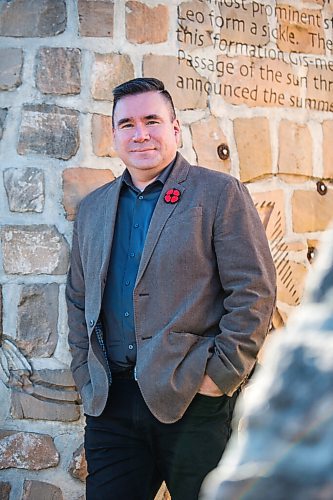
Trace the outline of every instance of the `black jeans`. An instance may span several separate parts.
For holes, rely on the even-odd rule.
[[[226,396],[212,397],[197,394],[182,418],[173,424],[163,424],[154,417],[146,406],[137,384],[134,380],[115,380],[110,389],[107,405],[101,416],[97,417],[86,416],[85,447],[88,470],[86,485],[87,500],[152,500],[164,479],[173,500],[197,500],[202,481],[208,473],[218,464],[231,433],[231,420],[237,394],[230,398]]]

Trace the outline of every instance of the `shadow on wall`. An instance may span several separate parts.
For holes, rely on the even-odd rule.
[[[233,438],[217,469],[208,476],[202,488],[201,500],[280,500],[289,498],[295,500],[331,500],[333,496],[333,296],[333,228],[324,235],[319,256],[308,280],[307,294],[302,305],[288,323],[286,334],[276,336],[265,355],[264,365],[256,375],[252,386],[246,391],[236,413],[244,418],[240,436]]]

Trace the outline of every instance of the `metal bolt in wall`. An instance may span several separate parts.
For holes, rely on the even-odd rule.
[[[217,147],[217,151],[218,155],[221,160],[227,160],[230,156],[230,152],[229,148],[227,144],[222,144]]]

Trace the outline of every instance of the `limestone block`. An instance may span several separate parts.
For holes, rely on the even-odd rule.
[[[307,87],[306,100],[303,100],[303,105],[306,109],[329,112],[332,113],[333,109],[333,102],[332,98],[333,84],[332,76],[333,64],[331,60],[328,66],[322,65],[322,67],[317,67],[314,65],[309,66],[307,77]],[[332,42],[332,51],[333,49],[333,40]]]
[[[277,18],[280,34],[277,43],[279,49],[286,52],[297,51],[295,52],[318,54],[325,54],[325,48],[320,38],[324,40],[324,32],[321,18],[320,11],[307,9],[297,9],[286,3],[279,4],[280,9],[277,12]]]
[[[229,42],[238,42],[250,45],[258,45],[263,46],[267,45],[269,41],[268,18],[264,10],[251,8],[243,9],[237,8],[237,5],[233,6],[233,2],[230,2],[226,5],[220,2],[219,9],[215,15],[210,17],[214,31],[220,34],[219,38],[214,43],[215,47],[219,47],[220,40],[225,40]],[[256,10],[254,19],[252,10]],[[256,28],[253,27],[255,23]]]
[[[45,37],[57,35],[65,30],[67,21],[66,6],[65,0],[32,0],[12,0],[9,2],[1,2],[0,7],[0,36],[27,37]]]
[[[331,221],[333,216],[333,189],[328,189],[326,195],[320,195],[314,187],[314,191],[302,190],[298,190],[294,192],[292,199],[292,212],[293,230],[298,233],[321,231],[326,230]]]
[[[78,204],[84,196],[85,196],[95,189],[111,181],[115,178],[111,170],[105,169],[100,170],[85,168],[73,168],[67,169],[63,172],[63,190],[64,194],[63,201],[63,205],[68,219],[74,221]]]
[[[49,435],[26,432],[4,431],[0,431],[0,469],[16,468],[20,469],[39,470],[57,466],[59,462],[59,454],[56,449],[53,440]]]
[[[116,157],[117,154],[113,147],[112,121],[112,117],[104,115],[97,114],[93,114],[92,119],[92,140],[93,150],[95,154],[100,157]]]
[[[16,342],[18,347],[27,355],[34,357],[48,357],[52,355],[55,349],[58,338],[57,332],[58,312],[58,305],[59,286],[55,283],[49,284],[39,284],[27,285],[22,288],[20,299],[18,306],[17,337]]]
[[[299,305],[301,301],[304,291],[304,283],[308,270],[305,264],[291,261],[286,252],[286,256],[279,261],[280,265],[277,270],[277,300],[292,306]]]
[[[308,125],[296,123],[288,120],[282,120],[280,124],[279,135],[279,150],[278,167],[279,173],[307,176],[312,176],[312,140]]]
[[[227,102],[231,104],[238,105],[244,104],[249,107],[295,107],[295,100],[301,94],[302,87],[306,82],[297,78],[297,69],[284,61],[258,57],[247,57],[243,56],[233,57],[218,55],[215,72],[218,77],[217,81],[213,87],[213,96],[217,101],[216,107],[219,111],[219,99],[223,98]]]
[[[0,49],[0,90],[12,90],[21,85],[21,77],[23,62],[23,53],[21,49],[11,48]]]
[[[227,145],[227,141],[218,121],[215,117],[211,116],[209,118],[193,123],[190,127],[192,134],[193,144],[197,157],[197,161],[199,165],[210,168],[214,170],[225,172],[230,172],[231,162],[230,157],[222,161],[217,152],[219,146],[223,144]]]
[[[269,241],[271,253],[274,261],[277,275],[277,283],[278,299],[290,305],[294,306],[300,304],[301,298],[303,294],[303,284],[307,271],[306,262],[294,262],[292,252],[302,252],[303,259],[306,248],[305,244],[296,243],[292,244],[286,242],[285,237],[286,226],[285,207],[285,193],[281,190],[252,193],[252,197],[260,217],[265,228],[266,234]],[[277,324],[277,318],[275,318],[275,324]]]
[[[78,479],[83,482],[85,481],[87,474],[87,464],[85,458],[85,452],[83,444],[81,444],[73,454],[73,456],[68,470],[71,475],[75,478]]]
[[[191,52],[192,49],[204,47],[212,45],[211,37],[213,32],[212,24],[209,15],[212,9],[210,5],[204,3],[199,0],[191,0],[191,1],[179,3],[177,7],[177,24],[178,24],[176,32],[177,36],[177,41],[180,48]]]
[[[23,391],[12,391],[11,396],[12,400],[11,413],[13,417],[21,419],[28,418],[54,421],[71,422],[79,419],[80,415],[80,407],[79,409],[80,398],[76,389],[75,384],[69,369],[58,369],[54,370],[48,369],[42,369],[34,372],[30,377],[30,387],[23,387]]]
[[[10,497],[11,485],[9,482],[0,481],[0,500],[9,500]]]
[[[62,388],[75,389],[75,383],[71,371],[68,369],[40,369],[42,370],[35,371],[31,377],[32,382],[39,384],[44,384],[47,386],[58,386]]]
[[[272,158],[269,127],[269,122],[267,118],[261,117],[253,118],[236,118],[234,121],[234,132],[239,159],[240,177],[242,182],[252,181],[272,173]]]
[[[148,54],[143,57],[143,76],[148,76],[157,78],[163,81],[167,90],[171,93],[176,108],[181,110],[190,109],[205,109],[207,105],[207,95],[202,90],[202,86],[207,82],[207,78],[201,77],[197,71],[190,65],[185,64],[182,67],[176,56],[165,56]]]
[[[60,275],[67,273],[69,258],[69,246],[66,239],[59,232],[55,226],[40,225],[22,226],[12,226],[8,225],[3,227],[1,231],[2,237],[3,264],[6,274],[53,274]]]
[[[324,172],[324,178],[333,179],[333,160],[332,149],[333,127],[333,121],[328,120],[323,122],[323,150]]]
[[[17,150],[19,154],[24,155],[31,153],[45,155],[63,160],[67,160],[76,154],[79,146],[79,115],[78,111],[53,105],[43,104],[35,105],[23,105],[22,118],[19,138]]]
[[[45,482],[33,480],[25,480],[23,490],[22,500],[35,500],[40,499],[40,500],[44,499],[55,500],[63,500],[64,497],[60,488],[52,484]]]
[[[81,67],[81,50],[74,48],[60,48],[44,47],[39,49],[37,56],[36,83],[39,90],[45,94],[79,94],[81,87],[80,71]]]
[[[45,199],[44,192],[44,175],[43,171],[35,168],[27,168],[21,169],[15,168],[5,169],[3,174],[4,178],[4,184],[7,195],[10,212],[42,212],[44,208],[44,203]]]
[[[9,111],[5,108],[0,109],[0,139],[2,138],[4,127],[5,120],[7,115],[7,111]]]
[[[109,0],[104,1],[94,0],[78,0],[79,28],[80,36],[91,37],[113,37],[114,3]]]
[[[38,398],[36,392],[32,395],[13,391],[11,395],[12,399],[11,414],[13,418],[20,419],[33,419],[64,422],[72,422],[78,420],[80,417],[80,408],[78,404],[71,403],[49,399],[44,399],[45,396],[38,394]],[[62,397],[66,395],[65,391],[57,393],[53,390],[51,396],[55,397],[59,395]],[[73,393],[67,396],[73,398]]]
[[[156,44],[166,41],[168,36],[169,22],[169,13],[167,5],[158,5],[155,7],[150,7],[143,2],[130,0],[126,2],[126,37],[130,42],[139,44],[146,43]]]
[[[134,78],[134,68],[129,56],[121,54],[112,53],[108,54],[95,54],[95,59],[92,70],[92,95],[95,100],[106,100],[111,101],[113,100],[112,91],[115,86],[127,80]]]
[[[277,190],[273,191],[250,193],[258,212],[266,231],[266,235],[271,244],[280,244],[283,240],[286,229],[285,204],[285,195],[283,190]]]

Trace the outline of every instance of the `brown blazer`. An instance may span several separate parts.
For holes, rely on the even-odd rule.
[[[155,208],[149,228],[134,290],[134,309],[137,346],[137,380],[143,396],[152,413],[162,422],[171,423],[181,418],[199,388],[206,372],[226,395],[232,395],[248,375],[255,364],[257,354],[268,330],[275,300],[275,271],[263,226],[246,188],[233,176],[190,165],[178,152],[176,161]],[[74,227],[72,254],[66,294],[68,307],[69,341],[73,357],[72,366],[73,376],[80,391],[86,414],[98,416],[104,409],[108,394],[108,366],[99,342],[97,328],[112,242],[121,177],[88,195],[81,203]],[[167,204],[164,199],[164,193],[173,187],[182,193],[177,203]]]

